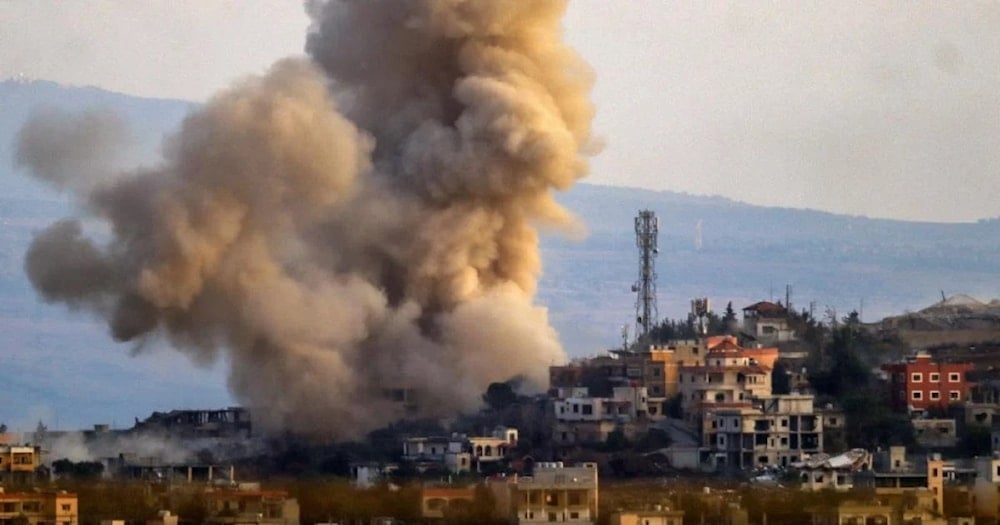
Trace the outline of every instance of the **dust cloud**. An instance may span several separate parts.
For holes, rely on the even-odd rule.
[[[561,41],[564,0],[367,0],[306,3],[314,22],[307,40],[308,59],[285,59],[265,75],[245,80],[217,95],[185,119],[179,131],[166,139],[159,163],[95,179],[88,159],[86,185],[64,175],[90,137],[44,123],[30,122],[20,137],[19,151],[47,153],[19,156],[39,177],[75,191],[86,214],[58,222],[36,236],[24,263],[30,280],[43,299],[93,311],[106,320],[115,339],[140,344],[160,337],[201,364],[227,357],[230,389],[265,428],[334,439],[351,438],[408,414],[436,417],[476,408],[488,383],[522,375],[530,385],[545,386],[547,366],[565,357],[545,310],[531,300],[541,271],[537,227],[570,227],[573,217],[553,200],[553,190],[565,190],[587,173],[587,158],[593,151],[590,69]],[[88,236],[79,222],[86,217],[107,223],[109,236]]]

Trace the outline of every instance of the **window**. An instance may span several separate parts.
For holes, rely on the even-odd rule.
[[[576,491],[572,491],[568,493],[568,505],[574,506],[578,506],[582,504],[582,500],[581,493]]]
[[[911,394],[911,398],[914,400],[922,400],[922,391],[913,391]]]
[[[938,373],[930,373],[929,376],[929,382],[935,383],[940,381],[940,374]]]
[[[911,382],[915,383],[919,383],[922,382],[922,373],[912,373],[911,376]]]
[[[940,398],[940,392],[938,391],[931,391],[929,394],[929,398],[932,400],[939,400]]]
[[[960,382],[960,374],[958,373],[954,373],[954,372],[948,374],[948,381],[952,383],[955,383]]]
[[[590,415],[594,412],[591,405],[583,405],[582,408],[582,414],[585,415]]]
[[[961,400],[961,396],[959,391],[953,390],[949,392],[949,399],[953,401],[956,401]]]

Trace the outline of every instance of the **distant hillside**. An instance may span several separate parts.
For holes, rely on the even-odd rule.
[[[721,198],[581,184],[558,198],[580,218],[590,235],[576,241],[550,231],[543,234],[544,274],[540,282],[538,301],[546,306],[571,355],[591,353],[618,343],[620,327],[634,319],[634,296],[629,291],[638,271],[632,220],[638,209],[652,208],[660,218],[659,291],[660,316],[683,317],[691,297],[708,296],[719,311],[731,300],[736,310],[762,299],[784,299],[785,284],[793,285],[793,307],[807,309],[812,301],[818,316],[830,306],[840,317],[864,304],[863,318],[869,321],[935,303],[942,293],[965,293],[985,300],[1000,296],[1000,219],[972,224],[938,224],[866,219],[812,211],[758,207]],[[29,112],[40,104],[74,110],[105,108],[118,112],[131,124],[142,153],[154,153],[163,134],[175,128],[192,105],[181,101],[140,99],[89,88],[68,88],[45,82],[0,82],[0,275],[0,353],[3,357],[0,379],[8,392],[16,392],[19,403],[0,407],[0,421],[32,427],[40,418],[53,425],[78,426],[97,422],[124,423],[155,410],[223,406],[230,402],[221,368],[198,369],[178,354],[152,346],[133,359],[125,357],[131,350],[111,342],[104,327],[83,316],[39,302],[23,274],[23,256],[33,233],[70,212],[65,199],[12,170],[11,144]],[[700,248],[694,241],[700,223]]]
[[[634,298],[628,289],[637,276],[637,253],[634,242],[633,219],[638,209],[651,208],[660,218],[660,253],[658,258],[660,315],[685,316],[691,297],[708,296],[718,311],[730,300],[737,310],[761,299],[784,299],[786,284],[791,284],[793,308],[809,308],[811,302],[818,317],[830,308],[842,317],[853,309],[863,309],[863,318],[869,321],[931,304],[940,298],[941,289],[950,294],[961,292],[984,298],[1000,297],[1000,220],[966,224],[919,223],[854,217],[806,210],[758,207],[720,198],[633,189],[580,185],[560,199],[586,223],[591,235],[581,243],[547,236],[544,243],[546,268],[541,291],[542,300],[552,308],[559,326],[573,327],[562,331],[565,339],[593,351],[593,341],[614,344],[620,327],[634,316]],[[694,242],[700,221],[701,249]]]

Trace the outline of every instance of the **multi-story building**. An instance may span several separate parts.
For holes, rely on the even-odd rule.
[[[648,395],[648,416],[655,420],[666,418],[665,403],[678,393],[678,380],[680,367],[701,365],[713,338],[697,340],[684,340],[672,341],[665,345],[652,345],[632,351],[612,351],[607,355],[578,360],[566,365],[550,367],[550,388],[588,387],[590,395],[597,397],[611,397],[614,387],[645,387]]]
[[[532,476],[520,478],[517,483],[509,485],[514,492],[512,497],[516,510],[516,523],[521,524],[546,523],[555,522],[581,525],[593,523],[597,520],[598,502],[598,472],[596,463],[584,463],[577,466],[568,467],[560,463],[536,463]]]
[[[611,397],[590,397],[588,389],[579,387],[570,389],[558,389],[558,397],[553,404],[556,421],[596,421],[607,420],[619,422],[627,422],[646,418],[648,414],[648,402],[647,389],[643,387],[614,387]]]
[[[785,467],[802,459],[805,455],[819,453],[823,445],[822,419],[813,412],[813,396],[805,395],[756,396],[752,402],[732,406],[722,403],[706,409],[702,421],[702,431],[703,445],[711,450],[714,464],[718,468],[748,469],[772,466]]]
[[[893,406],[897,411],[923,412],[932,407],[943,408],[952,403],[960,403],[969,399],[973,384],[967,379],[967,375],[974,367],[969,363],[941,363],[934,361],[927,352],[918,352],[903,362],[882,365],[882,370],[886,372],[889,380]]]
[[[633,437],[637,430],[646,426],[652,419],[649,415],[649,407],[645,387],[615,387],[611,397],[590,397],[586,387],[556,388],[556,398],[553,403],[554,425],[552,429],[553,443],[560,447],[575,447],[581,445],[605,442],[612,432],[619,430],[625,433],[627,437]]]
[[[41,465],[42,459],[41,447],[34,446],[0,445],[0,482],[15,483],[26,483],[34,479],[36,469]]]
[[[208,509],[208,516],[203,523],[210,525],[234,525],[243,524],[266,525],[299,525],[300,510],[297,500],[289,496],[287,492],[280,490],[262,490],[258,483],[248,483],[235,488],[213,489],[204,493]]]
[[[753,397],[771,395],[771,371],[777,355],[776,349],[770,348],[749,349],[740,347],[730,339],[725,339],[708,350],[702,363],[694,366],[681,366],[679,373],[679,389],[682,407],[686,418],[693,423],[698,423],[704,410],[717,406],[734,407],[748,405]]]
[[[78,525],[78,503],[76,494],[63,491],[53,491],[7,492],[0,486],[0,523],[8,524],[17,523],[18,519],[27,520],[19,522],[28,525]]]

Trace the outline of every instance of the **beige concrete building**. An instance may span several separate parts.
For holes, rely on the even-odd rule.
[[[716,467],[747,469],[773,466],[786,467],[801,460],[806,455],[822,452],[823,442],[822,419],[813,412],[813,396],[803,395],[756,396],[753,401],[741,406],[720,406],[706,409],[702,423],[703,446],[710,448]]]
[[[521,524],[549,523],[554,522],[581,525],[593,523],[597,520],[598,504],[598,476],[597,465],[593,463],[584,463],[577,466],[567,467],[560,463],[539,463],[534,466],[533,476],[520,478],[517,483],[511,485],[514,494],[512,498],[516,506],[516,523]]]
[[[287,492],[280,490],[263,490],[255,483],[241,485],[235,489],[215,489],[207,491],[204,496],[208,506],[209,514],[205,521],[205,525],[238,525],[242,524],[265,525],[299,525],[299,506],[297,500],[289,496]]]
[[[776,352],[760,352],[765,349],[745,349],[740,347],[733,341],[726,339],[712,347],[706,354],[703,364],[679,367],[679,391],[682,397],[682,408],[687,419],[693,423],[699,423],[703,411],[716,405],[731,406],[735,404],[748,404],[753,397],[770,395],[772,390],[771,383],[771,372]]]

